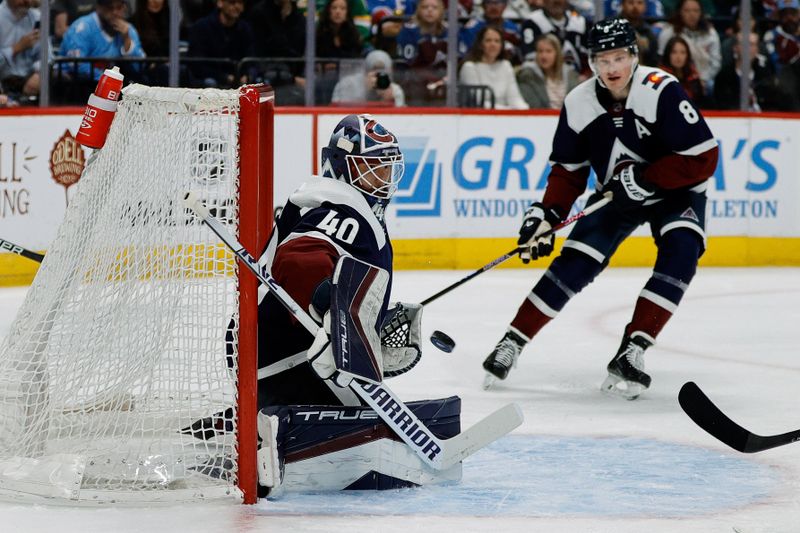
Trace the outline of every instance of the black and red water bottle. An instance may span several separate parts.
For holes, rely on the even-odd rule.
[[[76,136],[77,141],[84,146],[97,149],[102,148],[105,143],[110,127],[117,109],[117,104],[121,91],[124,78],[117,66],[110,69],[106,69],[100,79],[94,93],[90,95],[80,127]]]

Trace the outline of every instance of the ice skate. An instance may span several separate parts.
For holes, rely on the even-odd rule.
[[[609,374],[601,386],[603,391],[620,396],[629,400],[634,400],[645,390],[650,386],[651,378],[644,370],[644,353],[653,343],[642,335],[624,336],[616,355],[609,363],[607,367]]]
[[[517,360],[527,340],[512,331],[507,331],[483,363],[483,367],[487,373],[484,379],[483,388],[488,389],[494,384],[497,379],[502,380],[506,378],[511,368],[516,366]]]

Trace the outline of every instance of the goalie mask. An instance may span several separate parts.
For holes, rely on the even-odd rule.
[[[350,115],[343,118],[335,128],[327,147],[322,148],[321,154],[322,164],[322,176],[344,181],[362,192],[372,207],[377,203],[385,206],[396,191],[404,170],[404,162],[396,137],[368,114]]]
[[[632,25],[625,19],[614,18],[598,22],[591,27],[587,36],[587,46],[590,55],[589,62],[591,70],[597,77],[599,83],[605,88],[605,85],[601,77],[597,63],[597,55],[604,52],[626,48],[632,57],[630,75],[627,82],[631,79],[638,65],[638,52],[637,35]]]

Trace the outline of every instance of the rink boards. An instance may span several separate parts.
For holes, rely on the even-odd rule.
[[[512,248],[522,212],[530,202],[541,198],[546,184],[549,152],[558,115],[548,112],[452,112],[428,109],[369,110],[399,137],[406,159],[406,174],[387,214],[388,227],[394,243],[396,268],[475,269]],[[701,264],[719,266],[800,265],[800,146],[800,115],[709,114],[708,122],[720,145],[721,160],[709,184],[707,221],[708,249]],[[41,252],[48,248],[76,185],[71,185],[90,154],[72,140],[80,121],[81,109],[0,111],[0,237]],[[276,123],[274,205],[280,205],[307,176],[318,171],[318,149],[325,145],[334,125],[345,113],[364,110],[321,108],[279,108]],[[620,248],[610,264],[622,266],[651,265],[655,251],[647,228],[642,228]],[[9,253],[0,253],[0,285],[27,284],[32,278],[38,265]],[[503,266],[519,267],[514,259]]]

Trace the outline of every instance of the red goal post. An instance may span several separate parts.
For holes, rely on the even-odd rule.
[[[266,245],[273,222],[274,114],[274,92],[266,85],[242,87],[240,99],[240,190],[239,194],[240,212],[240,242],[253,254],[260,254]],[[244,496],[244,503],[255,503],[257,499],[257,438],[256,420],[257,414],[258,282],[246,269],[240,267],[238,271],[240,292],[239,360],[239,396],[238,400],[239,424],[239,486]]]

